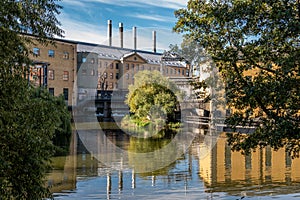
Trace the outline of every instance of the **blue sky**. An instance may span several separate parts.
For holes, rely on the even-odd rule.
[[[60,4],[64,7],[58,18],[62,24],[62,27],[65,31],[65,38],[67,39],[100,44],[107,44],[107,20],[112,20],[113,30],[113,46],[119,46],[119,41],[118,28],[119,22],[122,22],[124,27],[124,47],[128,48],[132,48],[132,27],[137,26],[137,43],[138,49],[148,50],[151,49],[152,43],[152,31],[157,30],[157,49],[160,50],[166,49],[169,45],[177,43],[181,40],[181,36],[172,32],[172,27],[176,24],[176,19],[174,15],[174,11],[180,8],[185,8],[188,0],[148,0],[144,1],[138,0],[63,0]]]

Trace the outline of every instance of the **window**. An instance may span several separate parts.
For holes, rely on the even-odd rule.
[[[113,79],[113,73],[110,73],[110,79]]]
[[[118,79],[119,79],[119,73],[116,73],[116,74],[115,78]]]
[[[68,93],[68,88],[63,88],[63,92],[64,98],[67,102],[68,99],[68,95],[69,91]]]
[[[54,80],[54,70],[48,70],[48,79],[50,80]]]
[[[54,88],[49,88],[49,93],[54,96]]]
[[[68,71],[64,71],[63,75],[63,79],[64,81],[68,81],[69,79],[69,72]]]
[[[113,89],[113,82],[111,82],[110,85],[110,89]]]
[[[115,83],[115,87],[117,90],[118,86],[118,83]]]
[[[54,57],[55,55],[55,51],[53,50],[48,50],[48,56],[50,57]]]
[[[93,69],[91,69],[90,75],[93,76],[95,76],[95,70]]]
[[[108,63],[106,61],[105,64],[105,68],[107,68]]]
[[[133,63],[131,66],[133,71],[135,66]]]
[[[184,75],[184,68],[182,71],[182,75]]]
[[[87,59],[84,57],[82,59],[82,63],[85,63]]]
[[[107,73],[105,72],[104,74],[104,78],[107,78]]]
[[[36,56],[40,56],[40,49],[35,47],[34,49],[33,47],[33,55]]]
[[[87,74],[87,70],[86,69],[82,69],[82,75],[86,75]]]
[[[99,59],[99,68],[102,68],[102,63]]]
[[[119,63],[116,63],[115,65],[116,69],[119,69]]]
[[[127,62],[126,66],[126,70],[129,70],[129,64]]]
[[[144,70],[144,65],[142,65],[141,68],[141,70]]]
[[[101,72],[98,72],[98,78],[102,77],[101,76]]]
[[[180,74],[180,69],[178,69],[178,74]]]
[[[129,79],[129,74],[126,74],[126,79]]]
[[[93,58],[91,58],[90,61],[91,64],[94,64],[95,63],[95,59]]]
[[[168,68],[166,68],[166,74],[168,74]]]
[[[65,59],[69,59],[69,53],[68,52],[64,52],[63,55],[64,60]]]
[[[139,71],[139,64],[136,64],[136,70]]]
[[[113,63],[111,63],[110,66],[111,69],[113,69]]]

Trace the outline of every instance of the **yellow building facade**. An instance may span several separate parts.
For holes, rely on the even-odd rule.
[[[39,42],[33,37],[29,35],[32,39],[33,43],[29,45],[29,49],[32,53],[30,54],[30,58],[34,61],[30,68],[29,79],[35,86],[45,86],[49,91],[49,92],[55,96],[64,95],[64,98],[68,106],[72,106],[76,104],[76,98],[77,94],[75,85],[77,74],[76,75],[77,61],[77,43],[65,40],[55,39],[52,41],[55,43],[46,45]]]
[[[248,184],[260,186],[262,188],[266,187],[270,184],[283,185],[283,186],[292,182],[300,182],[300,158],[293,159],[285,153],[285,149],[281,149],[276,151],[268,147],[261,149],[257,149],[249,155],[243,155],[239,152],[232,152],[230,148],[226,143],[226,137],[222,135],[218,138],[213,138],[212,144],[214,144],[212,150],[208,152],[206,156],[202,156],[199,160],[199,175],[203,180],[207,188],[216,188],[217,185],[221,188],[228,188],[225,190],[239,190],[235,187],[241,187]],[[201,153],[208,147],[204,145],[199,147]]]

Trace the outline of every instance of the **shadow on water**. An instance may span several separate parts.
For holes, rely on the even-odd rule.
[[[204,136],[199,134],[193,141],[187,152],[183,152],[175,161],[171,151],[176,151],[176,144],[171,145],[169,150],[164,152],[156,151],[171,143],[172,137],[164,139],[131,137],[127,134],[120,134],[119,130],[107,130],[105,138],[127,152],[145,153],[155,152],[141,158],[130,154],[124,157],[108,152],[108,157],[116,159],[113,166],[109,166],[97,159],[96,152],[88,152],[79,138],[73,133],[70,156],[53,158],[53,170],[48,177],[48,183],[55,195],[55,199],[108,199],[112,198],[135,199],[163,199],[241,199],[245,197],[255,199],[259,197],[285,199],[289,198],[300,197],[300,159],[292,159],[286,154],[284,149],[275,152],[271,148],[259,149],[247,156],[243,156],[238,152],[232,152],[226,143],[226,138],[222,135],[218,137],[207,136],[204,142]],[[169,160],[168,164],[159,168],[155,168],[163,160]],[[216,144],[211,149],[207,143],[211,140],[217,140]],[[101,140],[101,146],[106,145]],[[146,169],[156,169],[150,172]]]

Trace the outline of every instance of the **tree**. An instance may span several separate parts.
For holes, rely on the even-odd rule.
[[[188,37],[192,38],[209,53],[221,73],[226,86],[227,105],[232,109],[231,115],[226,119],[226,123],[235,129],[237,125],[257,126],[253,134],[228,133],[228,141],[233,150],[242,150],[242,152],[247,153],[259,146],[263,147],[269,145],[275,149],[286,147],[287,152],[295,156],[299,156],[300,128],[299,122],[300,100],[299,64],[300,50],[300,8],[299,1],[291,0],[264,0],[256,1],[246,0],[242,1],[238,0],[189,0],[187,8],[177,10],[174,15],[179,19],[173,29],[178,32],[184,32]]]
[[[209,86],[211,86],[210,82],[207,77],[203,78],[203,74],[201,74],[201,78],[199,72],[204,70],[203,69],[202,67],[200,71],[201,64],[202,65],[206,65],[206,73],[209,73],[213,68],[210,57],[209,57],[201,45],[200,47],[199,45],[196,41],[189,37],[184,36],[180,47],[178,47],[177,43],[176,45],[172,45],[172,44],[169,46],[170,50],[170,52],[174,52],[184,58],[185,61],[191,65],[191,71],[193,79],[189,82],[193,88],[194,93],[194,97],[193,98],[197,99],[204,103],[206,103],[210,98],[209,92],[207,90]]]
[[[140,120],[153,121],[160,118],[164,120],[174,121],[175,117],[174,112],[177,108],[179,96],[175,96],[180,93],[179,90],[175,84],[164,77],[157,71],[140,71],[135,76],[135,80],[134,84],[129,86],[129,92],[127,96],[126,102],[129,106],[131,112],[133,113],[134,117]]]
[[[27,49],[28,43],[32,42],[29,37],[24,37],[20,34],[25,33],[34,35],[39,42],[46,43],[55,36],[62,37],[63,31],[57,26],[61,25],[55,16],[60,13],[61,6],[55,3],[61,0],[50,0],[36,1],[30,0],[26,1],[8,0],[4,0],[0,2],[0,22],[1,26],[0,37],[1,57],[0,55],[1,71],[1,75],[3,75],[10,72],[11,67],[14,66],[14,74],[23,70],[23,65],[28,64],[31,62],[28,57],[31,52]]]
[[[32,62],[28,57],[31,52],[27,48],[28,44],[32,42],[29,37],[24,37],[23,33],[28,33],[33,35],[40,42],[46,44],[48,40],[55,36],[62,36],[63,31],[58,27],[59,23],[56,18],[60,8],[56,0],[30,1],[18,1],[4,0],[0,2],[0,70],[0,181],[0,193],[1,199],[40,199],[50,195],[45,183],[45,174],[49,168],[49,159],[53,154],[53,145],[52,141],[55,131],[62,127],[62,119],[69,116],[65,105],[61,99],[51,96],[44,88],[33,88],[24,78],[23,73]]]

